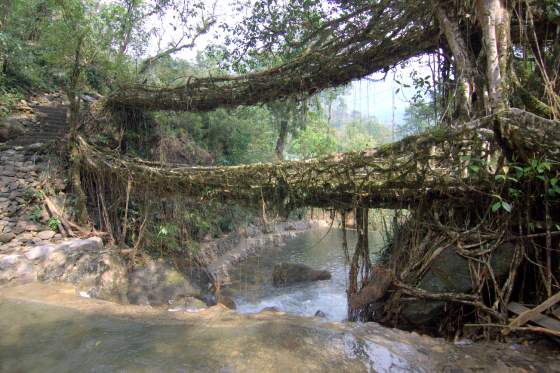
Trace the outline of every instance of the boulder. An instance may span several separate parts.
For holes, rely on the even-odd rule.
[[[162,260],[148,260],[143,267],[137,268],[129,274],[129,280],[128,299],[130,303],[137,304],[147,304],[157,306],[168,304],[180,298],[189,296],[196,297],[200,297],[200,289],[181,273]]]
[[[97,264],[98,271],[98,275],[95,288],[90,293],[96,298],[115,301],[121,303],[128,303],[128,269],[123,259],[113,253],[102,253]]]
[[[128,270],[124,260],[116,251],[102,251],[103,244],[100,238],[93,237],[85,240],[76,239],[57,244],[35,246],[25,254],[26,259],[36,262],[37,272],[37,278],[42,281],[49,281],[53,280],[74,283],[79,291],[91,297],[122,303],[128,303]]]
[[[433,262],[430,268],[419,282],[417,287],[432,293],[443,293],[447,292],[456,293],[469,293],[472,289],[472,283],[467,259],[457,254],[455,248],[451,247],[443,251]],[[422,300],[403,303],[401,314],[405,320],[414,325],[425,325],[429,323],[433,323],[443,315],[445,311],[445,301]],[[510,243],[504,243],[495,249],[491,259],[491,263],[495,277],[498,281],[503,280],[509,272],[509,267],[515,251],[515,246]]]
[[[43,230],[45,231],[40,231],[36,236],[42,240],[49,240],[54,237],[55,233],[54,231],[50,230]]]
[[[331,274],[325,270],[316,270],[302,264],[288,263],[276,264],[273,270],[272,279],[274,287],[282,287],[304,282],[327,280],[331,278]]]

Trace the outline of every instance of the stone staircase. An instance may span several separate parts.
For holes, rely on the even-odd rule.
[[[32,127],[25,133],[8,142],[9,145],[20,146],[32,145],[33,144],[40,143],[44,144],[60,140],[68,133],[67,108],[63,106],[52,106],[40,105],[34,107],[37,117],[39,117],[39,124]]]

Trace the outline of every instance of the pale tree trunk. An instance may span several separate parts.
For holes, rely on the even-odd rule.
[[[496,112],[506,109],[507,105],[507,71],[509,55],[510,37],[510,17],[508,9],[502,0],[477,0],[477,16],[482,30],[484,51],[486,55],[486,77],[490,112]]]
[[[119,47],[119,51],[118,58],[122,58],[128,48],[129,44],[131,40],[134,20],[134,13],[135,3],[131,1],[126,3],[126,19],[121,29],[123,33],[123,39]]]
[[[276,128],[278,132],[275,148],[275,159],[279,161],[284,161],[284,152],[290,124],[293,118],[294,104],[292,101],[282,101],[269,104],[268,106],[270,110],[275,123]]]
[[[460,119],[467,120],[471,117],[472,111],[472,99],[475,89],[475,79],[476,69],[473,63],[474,57],[470,53],[464,38],[461,34],[456,16],[442,6],[442,3],[437,3],[435,11],[436,17],[453,55],[456,75],[455,79],[458,85],[456,104],[458,115]]]

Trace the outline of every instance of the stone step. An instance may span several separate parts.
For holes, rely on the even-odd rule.
[[[57,130],[61,130],[66,129],[69,127],[67,125],[63,124],[49,125],[51,124],[46,123],[45,124],[39,127],[38,126],[37,132],[46,131]]]
[[[21,145],[23,146],[38,143],[50,143],[64,138],[68,132],[68,126],[67,119],[68,111],[66,107],[52,106],[38,106],[34,108],[39,115],[41,124],[38,128],[27,134],[15,139],[9,142],[13,145]]]

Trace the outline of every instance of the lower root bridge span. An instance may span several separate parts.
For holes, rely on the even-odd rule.
[[[267,200],[289,206],[352,207],[358,204],[371,207],[404,208],[421,200],[432,199],[445,199],[454,194],[474,195],[488,192],[497,165],[503,165],[503,154],[510,156],[513,152],[519,160],[531,156],[556,157],[560,144],[556,122],[540,118],[518,109],[512,110],[469,123],[457,129],[440,129],[423,135],[409,137],[392,144],[369,150],[339,154],[310,160],[222,167],[196,167],[145,161],[99,150],[80,139],[80,151],[84,167],[93,172],[109,174],[121,179],[125,184],[132,178],[133,187],[161,194],[174,194],[209,199],[217,197],[256,203]],[[477,169],[476,176],[469,172],[474,162]],[[496,122],[499,123],[499,137],[496,133]]]

